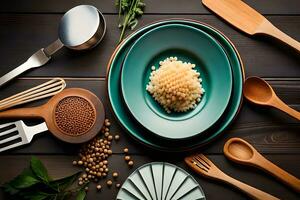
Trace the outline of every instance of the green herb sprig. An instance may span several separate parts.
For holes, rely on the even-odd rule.
[[[76,200],[84,200],[86,195],[85,188],[86,184],[82,186],[78,187],[73,187],[74,183],[82,172],[78,172],[69,176],[59,179],[54,180],[48,175],[48,171],[40,160],[36,157],[32,157],[30,163],[30,168],[24,169],[22,173],[9,182],[6,183],[2,186],[5,192],[9,193],[14,199],[23,200],[66,200],[72,197],[76,196]]]
[[[123,28],[122,29],[119,41],[120,42],[123,40],[126,29],[130,28],[132,30],[136,27],[138,23],[138,19],[137,18],[142,15],[143,15],[144,12],[143,12],[145,5],[145,3],[143,3],[143,0],[116,0],[116,6],[118,7],[119,21],[119,28]]]

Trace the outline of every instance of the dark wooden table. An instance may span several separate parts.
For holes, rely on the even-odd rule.
[[[151,161],[166,161],[174,163],[191,172],[183,163],[183,155],[171,154],[164,154],[151,150],[146,149],[128,136],[124,130],[118,125],[109,108],[105,85],[105,72],[108,61],[115,47],[120,32],[117,27],[117,16],[113,0],[64,0],[3,0],[0,7],[0,76],[16,67],[38,49],[45,46],[55,40],[57,36],[58,22],[65,11],[78,4],[93,4],[104,13],[108,26],[107,34],[103,42],[92,51],[80,54],[64,49],[55,55],[50,63],[43,67],[29,72],[6,86],[0,89],[0,99],[36,85],[50,78],[59,76],[65,78],[69,87],[81,87],[93,91],[105,103],[107,116],[112,122],[112,131],[121,135],[120,143],[113,143],[113,155],[109,160],[110,169],[120,172],[119,182],[123,182],[133,170],[128,168],[123,160],[122,149],[128,147],[134,159],[134,168]],[[248,141],[273,162],[294,175],[300,178],[300,123],[277,110],[254,106],[244,102],[241,111],[233,124],[214,142],[199,151],[205,153],[216,165],[229,174],[251,185],[261,189],[283,199],[299,199],[300,196],[273,178],[258,170],[237,165],[227,160],[222,153],[222,149],[226,140],[232,137],[240,137]],[[274,88],[280,97],[293,108],[300,110],[300,56],[289,48],[271,39],[264,37],[255,37],[251,38],[236,30],[204,8],[199,0],[165,0],[157,1],[145,0],[147,5],[145,15],[140,19],[139,27],[159,19],[178,17],[196,19],[212,25],[224,32],[235,44],[241,55],[245,66],[246,76],[260,76],[267,80]],[[72,160],[77,158],[78,146],[67,145],[57,140],[48,132],[35,138],[31,144],[23,147],[0,154],[0,184],[11,179],[27,166],[31,155],[37,155],[46,165],[53,177],[61,177],[79,169],[71,165]],[[263,14],[278,27],[300,42],[300,0],[247,0],[245,1]],[[232,188],[203,178],[193,174],[202,187],[208,199],[247,199],[243,194]],[[95,186],[91,184],[87,199],[114,199],[117,193],[117,189],[104,187],[102,192],[96,193]],[[38,105],[46,101],[41,101],[26,106]],[[1,190],[0,199],[6,199]],[[30,124],[39,121],[25,121]]]

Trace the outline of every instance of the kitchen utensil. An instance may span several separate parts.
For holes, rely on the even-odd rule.
[[[127,179],[122,186],[119,191],[116,199],[121,200],[142,200],[157,200],[186,199],[190,200],[194,199],[201,200],[205,200],[205,196],[202,189],[197,182],[192,176],[182,169],[174,165],[168,163],[158,162],[152,162],[144,165],[135,170]],[[159,172],[158,174],[155,172]]]
[[[300,43],[289,36],[277,28],[269,21],[263,16],[255,10],[242,1],[240,0],[202,0],[202,3],[211,10],[218,15],[237,28],[246,33],[250,35],[262,34],[271,36],[283,42],[297,50],[299,53],[300,49]]]
[[[261,200],[275,200],[275,199],[279,200],[279,199],[267,193],[248,185],[233,178],[229,176],[223,172],[217,167],[206,157],[202,154],[200,154],[191,156],[185,158],[185,163],[192,169],[199,174],[205,177],[225,182],[235,187],[254,199]]]
[[[280,110],[299,120],[300,120],[300,112],[297,111],[291,108],[282,101],[281,101],[272,88],[267,82],[262,79],[258,77],[250,77],[248,78],[247,78],[244,85],[243,92],[244,96],[250,101],[256,104],[267,106],[271,106]]]
[[[4,111],[5,112],[0,112],[0,119],[7,118],[43,118],[45,121],[50,132],[54,134],[58,138],[66,142],[73,143],[82,143],[94,138],[100,130],[104,122],[105,114],[103,105],[96,95],[87,90],[78,88],[71,88],[64,90],[50,99],[47,103],[41,106],[32,108],[22,108]]]
[[[214,28],[210,26],[200,22],[187,19],[168,19],[170,20],[159,21],[146,26],[135,32],[127,38],[117,47],[108,64],[107,75],[107,82],[109,101],[114,114],[122,126],[129,134],[131,136],[138,141],[149,147],[164,151],[172,151],[174,152],[190,150],[197,147],[202,146],[216,138],[233,120],[238,112],[241,104],[242,90],[242,85],[244,78],[244,73],[241,59],[234,46],[226,36]],[[186,24],[202,30],[206,32],[215,38],[221,44],[228,55],[232,67],[234,84],[233,93],[228,107],[225,112],[225,114],[220,120],[216,126],[212,129],[210,134],[192,140],[176,142],[165,142],[163,139],[154,137],[138,124],[135,121],[128,113],[122,100],[119,81],[120,79],[120,67],[128,50],[135,40],[141,36],[145,32],[155,27],[166,24],[174,24],[172,23]]]
[[[43,84],[42,84],[12,96],[4,99],[0,101],[0,111],[6,109],[10,108],[14,106],[19,105],[38,100],[52,96],[62,91],[66,86],[66,84],[64,80],[60,78],[55,78]]]
[[[46,125],[44,122],[34,126],[29,126],[25,125],[23,121],[19,119],[19,121],[7,123],[5,124],[0,124],[0,137],[3,139],[0,139],[0,152],[2,152],[23,145],[30,143],[34,135],[47,131],[48,129]],[[18,133],[16,134],[12,134],[16,132]]]
[[[225,156],[234,162],[245,165],[248,165],[256,167],[265,171],[269,173],[298,192],[300,192],[300,180],[282,169],[277,166],[268,160],[264,157],[250,144],[244,140],[240,138],[231,138],[225,143],[224,148],[224,152]]]
[[[99,10],[93,6],[87,5],[80,5],[71,9],[65,13],[60,22],[58,32],[59,38],[54,42],[45,48],[40,49],[35,53],[24,63],[10,72],[0,78],[0,87],[12,79],[24,72],[30,69],[39,67],[47,63],[51,58],[53,54],[64,46],[70,49],[79,50],[91,49],[97,45],[103,38],[105,34],[106,30],[106,25],[105,18]]]
[[[124,100],[130,112],[138,122],[150,132],[166,139],[187,139],[200,134],[214,125],[224,112],[229,102],[232,89],[232,75],[230,63],[225,52],[219,43],[215,39],[205,32],[191,26],[180,24],[168,24],[160,26],[149,31],[142,35],[132,46],[124,60],[121,76],[121,87]],[[203,96],[201,101],[196,108],[182,113],[177,112],[167,113],[149,93],[146,89],[151,71],[151,66],[159,67],[159,62],[171,56],[176,57],[180,60],[196,64],[195,70],[201,74],[203,87],[206,91]],[[143,51],[143,54],[139,53]]]

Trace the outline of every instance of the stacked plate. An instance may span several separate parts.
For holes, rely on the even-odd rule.
[[[205,197],[203,191],[194,178],[182,169],[174,165],[167,163],[157,162],[153,162],[142,166],[132,173],[124,183],[120,189],[116,199],[119,200],[175,200],[179,199],[184,200],[205,200]]]
[[[136,139],[146,145],[164,151],[183,151],[202,146],[218,136],[222,131],[228,127],[238,112],[241,104],[242,96],[242,87],[244,76],[241,59],[236,49],[226,36],[211,26],[196,21],[180,19],[170,19],[148,25],[133,33],[119,45],[112,56],[108,66],[107,84],[108,88],[108,94],[113,112],[123,127]],[[176,57],[180,60],[196,64],[195,70],[201,73],[202,85],[205,91],[201,101],[195,108],[184,113],[167,113],[152,97],[146,90],[152,66],[159,66],[159,62],[169,57]]]

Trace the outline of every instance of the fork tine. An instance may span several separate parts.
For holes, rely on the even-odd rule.
[[[15,124],[15,122],[11,122],[13,123],[0,124],[0,129],[4,128],[11,125]]]
[[[201,165],[208,169],[210,168],[210,164],[209,166],[202,158],[201,160],[201,156],[200,158],[198,155],[194,157]]]
[[[207,157],[202,154],[199,154],[200,158],[210,166],[213,164]]]
[[[207,167],[202,165],[202,163],[201,163],[197,160],[194,158],[190,161],[200,169],[206,172],[208,172],[208,168]]]
[[[14,148],[23,145],[21,144],[25,144],[21,141],[16,143],[15,143],[2,148],[0,148],[0,152],[6,151],[6,150]]]
[[[13,131],[17,131],[17,127],[14,127],[14,128],[7,130],[3,132],[0,132],[0,136],[2,136],[15,132]]]
[[[2,144],[12,141],[16,139],[21,138],[19,135],[14,135],[14,136],[6,138],[7,139],[0,140],[0,144]]]

